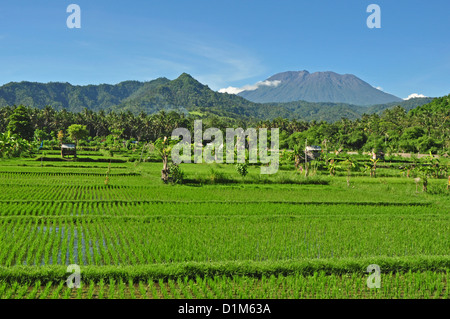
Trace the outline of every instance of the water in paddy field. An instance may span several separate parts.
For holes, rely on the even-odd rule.
[[[48,256],[48,265],[57,264],[61,265],[78,264],[88,264],[88,257],[95,261],[94,249],[102,256],[102,251],[108,253],[120,246],[119,238],[113,243],[108,244],[105,238],[99,238],[93,237],[86,242],[85,234],[81,226],[73,227],[73,233],[71,227],[57,227],[38,226],[37,228],[38,236],[42,236],[49,232],[48,237],[42,245],[46,245],[48,241],[53,240],[52,235],[57,237],[53,244],[58,246],[56,262],[53,257],[53,246],[49,247],[50,252]],[[30,264],[33,265],[46,265],[44,253],[40,261],[36,260],[37,256]],[[73,240],[73,260],[70,262],[70,254],[69,245]],[[81,262],[79,259],[79,250],[81,250]],[[62,249],[64,243],[66,245],[64,251]],[[26,259],[22,264],[26,266]],[[81,238],[81,244],[77,241]],[[99,262],[102,263],[102,257]],[[103,244],[103,248],[99,246]]]
[[[84,234],[81,227],[74,227],[72,234],[71,228],[65,227],[56,227],[38,226],[37,228],[38,232],[50,232],[49,236],[53,233],[59,237],[59,242],[54,243],[59,245],[57,259],[56,263],[53,259],[53,255],[50,253],[49,260],[49,264],[65,264],[67,265],[71,264],[70,259],[70,255],[69,246],[72,239],[73,239],[73,248],[74,264],[80,264],[79,258],[78,249],[81,249],[81,253],[82,259],[83,264],[87,264],[87,258],[85,241]],[[90,240],[89,245],[89,253],[93,256],[92,242]],[[61,249],[64,241],[66,241],[67,249],[64,253]],[[45,265],[45,256],[43,256],[41,262],[40,260],[40,265]],[[81,234],[81,247],[78,246],[78,239]],[[44,245],[47,243],[43,243]],[[33,264],[37,264],[36,262]]]

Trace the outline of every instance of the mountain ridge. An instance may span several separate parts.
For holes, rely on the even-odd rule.
[[[237,95],[220,93],[212,90],[206,85],[202,84],[187,73],[183,73],[176,79],[159,78],[148,82],[130,81],[124,81],[114,85],[108,84],[79,86],[68,83],[52,82],[46,84],[34,82],[12,82],[0,87],[0,106],[25,105],[40,108],[50,105],[56,109],[64,109],[74,112],[79,112],[86,108],[95,111],[130,111],[136,114],[142,112],[150,114],[163,110],[174,110],[186,113],[197,112],[235,118],[248,118],[271,119],[280,117],[333,122],[344,117],[351,119],[359,118],[365,112],[375,113],[398,104],[406,103],[413,107],[425,104],[427,100],[412,100],[403,102],[379,105],[371,109],[366,107],[342,103],[318,103],[303,101],[297,101],[285,103],[255,103]]]

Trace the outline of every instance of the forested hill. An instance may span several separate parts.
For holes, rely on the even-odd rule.
[[[419,106],[430,103],[435,98],[425,97],[423,98],[414,98],[400,102],[401,103],[395,102],[394,102],[386,104],[381,104],[370,106],[366,111],[367,114],[373,114],[373,113],[381,115],[382,114],[384,110],[392,108],[398,105],[405,109],[405,111],[409,111]]]
[[[145,90],[141,90],[118,105],[112,108],[114,111],[132,111],[133,113],[144,112],[148,114],[154,113],[160,110],[184,110],[185,112],[200,109],[211,112],[222,113],[227,113],[239,115],[251,116],[250,108],[255,106],[255,103],[250,102],[239,96],[219,93],[210,89],[207,85],[203,85],[188,74],[184,73],[174,80],[165,82],[160,85]]]
[[[85,108],[96,111],[101,110],[105,110],[120,103],[131,95],[147,84],[136,81],[126,81],[115,85],[102,84],[100,85],[75,86],[68,83],[53,83],[19,82],[11,82],[0,87],[0,106],[23,105],[42,109],[47,105],[51,106],[55,109],[60,110],[65,109],[71,112],[77,112],[81,111]],[[159,78],[156,82],[161,82]]]
[[[310,120],[333,122],[342,118],[355,119],[360,118],[362,114],[380,113],[385,109],[399,105],[409,109],[430,102],[431,98],[423,99],[416,99],[400,102],[367,107],[341,103],[319,103],[300,101],[285,103],[253,103],[240,96],[217,92],[202,84],[186,73],[184,73],[174,80],[159,78],[150,82],[127,81],[114,85],[103,84],[97,85],[78,86],[67,83],[35,83],[31,82],[9,83],[0,87],[0,106],[24,105],[41,109],[48,105],[57,110],[65,109],[70,112],[80,112],[85,108],[94,111],[130,111],[135,114],[143,112],[149,114],[157,113],[161,110],[176,110],[184,113],[195,112],[202,114],[213,114],[225,117],[244,119],[273,119],[279,117],[289,119]]]
[[[450,112],[450,95],[449,95],[438,98],[432,100],[434,101],[432,101],[422,106],[416,108],[410,112],[413,115],[417,116],[442,112],[447,118],[448,121],[450,116],[449,110]]]

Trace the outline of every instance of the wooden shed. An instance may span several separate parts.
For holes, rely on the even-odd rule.
[[[312,146],[306,146],[305,152],[308,159],[308,161],[314,160],[320,156],[322,150],[320,146],[310,145]]]
[[[61,147],[61,157],[63,158],[66,156],[72,155],[75,159],[77,157],[76,150],[76,145],[74,144],[62,144]]]

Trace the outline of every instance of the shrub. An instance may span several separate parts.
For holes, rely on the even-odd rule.
[[[215,183],[228,182],[229,180],[225,175],[223,172],[219,172],[219,171],[212,168],[210,170],[210,179],[211,183]]]
[[[107,157],[113,157],[113,152],[110,150],[108,150],[103,148],[99,150],[102,155],[102,156]]]
[[[139,162],[139,156],[131,156],[127,158],[127,162]]]
[[[180,184],[183,182],[184,178],[184,173],[178,165],[172,163],[171,165],[170,163],[168,168],[169,174],[169,181],[173,184]]]
[[[236,169],[239,174],[244,178],[248,173],[248,167],[247,163],[240,163],[236,164]]]

